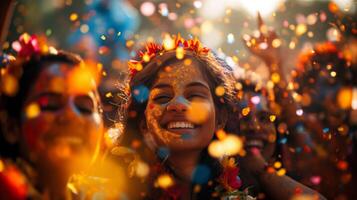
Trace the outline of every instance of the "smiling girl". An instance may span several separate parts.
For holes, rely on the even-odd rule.
[[[224,62],[206,48],[202,47],[198,40],[187,40],[177,37],[175,41],[176,48],[166,50],[164,46],[149,43],[145,52],[141,52],[142,61],[133,61],[129,63],[132,75],[130,82],[132,99],[129,109],[128,125],[125,142],[140,151],[146,161],[152,164],[158,163],[159,168],[154,178],[148,183],[150,190],[145,196],[153,199],[157,198],[190,199],[195,198],[210,199],[216,195],[215,188],[218,184],[217,180],[223,170],[221,163],[209,155],[207,149],[210,143],[215,137],[216,130],[224,129],[228,114],[233,112],[234,96],[233,84],[234,80],[229,70],[229,66],[223,67]],[[160,187],[160,182],[162,175],[167,175],[172,182],[168,187]],[[238,189],[240,182],[234,173],[232,185],[236,184],[234,189]],[[216,96],[216,88],[220,88],[225,91]],[[143,145],[139,146],[137,141],[143,141]],[[155,154],[149,158],[150,153]],[[179,52],[184,52],[181,57]],[[155,182],[158,187],[154,188]]]
[[[73,82],[86,73],[88,68],[79,56],[73,54],[52,49],[50,52],[40,52],[40,46],[36,37],[25,34],[20,36],[17,61],[10,63],[7,67],[2,69],[1,84],[6,87],[1,88],[1,99],[4,104],[4,109],[1,116],[3,135],[7,142],[13,144],[13,160],[0,160],[1,167],[0,174],[0,199],[65,199],[69,197],[67,191],[66,185],[69,178],[73,173],[79,173],[88,168],[98,153],[103,131],[103,122],[101,117],[100,102],[95,80],[90,75],[77,85]],[[9,87],[14,85],[18,87]]]

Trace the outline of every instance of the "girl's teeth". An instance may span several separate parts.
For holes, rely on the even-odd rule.
[[[249,140],[246,142],[246,146],[252,146],[263,147],[263,142],[260,140]]]
[[[193,124],[189,122],[171,122],[168,124],[168,128],[194,128],[194,124]]]

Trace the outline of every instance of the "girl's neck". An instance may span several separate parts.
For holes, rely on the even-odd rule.
[[[69,176],[70,176],[69,173],[54,173],[50,174],[46,173],[41,173],[43,174],[40,174],[38,178],[39,178],[38,186],[37,186],[40,190],[42,194],[49,197],[49,199],[59,200],[62,199],[67,199],[68,195],[67,185]]]
[[[183,182],[191,183],[192,174],[198,164],[201,151],[199,150],[197,151],[187,151],[181,152],[183,151],[175,152],[171,152],[170,157],[169,155],[168,161],[175,173],[181,180]]]

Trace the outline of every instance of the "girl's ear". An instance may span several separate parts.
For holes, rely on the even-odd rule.
[[[218,111],[217,114],[218,114],[217,117],[217,130],[222,129],[224,129],[226,125],[228,118],[228,112],[226,108],[222,108],[224,109],[216,110]]]
[[[6,121],[5,123],[1,123],[3,132],[3,136],[6,142],[10,144],[14,144],[18,142],[20,137],[20,126],[18,121],[12,118],[9,117],[4,120]]]

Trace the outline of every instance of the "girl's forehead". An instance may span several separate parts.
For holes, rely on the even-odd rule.
[[[80,67],[76,65],[64,63],[56,62],[54,63],[46,63],[43,69],[40,73],[35,82],[33,87],[33,92],[40,93],[45,91],[50,92],[74,94],[74,93],[79,94],[86,94],[93,93],[96,97],[96,86],[91,80],[91,76],[89,80],[85,79],[85,80],[80,76],[82,71],[78,71]]]
[[[176,83],[189,82],[194,80],[198,80],[202,81],[207,82],[202,72],[198,62],[196,61],[187,63],[183,61],[176,61],[162,67],[156,80],[156,82],[166,82],[176,84]]]

